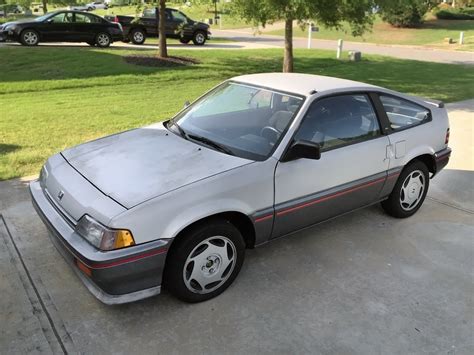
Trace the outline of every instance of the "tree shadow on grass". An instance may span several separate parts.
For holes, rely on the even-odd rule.
[[[13,152],[20,149],[21,147],[21,146],[13,144],[0,144],[0,156],[5,155],[9,153]]]

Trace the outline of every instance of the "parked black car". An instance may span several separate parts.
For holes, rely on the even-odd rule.
[[[29,19],[6,23],[0,26],[0,41],[7,41],[5,40],[17,41],[26,46],[34,46],[41,42],[87,42],[90,46],[107,47],[114,41],[123,40],[123,32],[120,24],[110,22],[99,16],[83,12],[75,11],[56,11],[33,19]]]
[[[191,40],[196,45],[204,45],[206,40],[210,39],[211,34],[209,25],[204,23],[195,21],[187,17],[185,14],[178,10],[170,8],[166,8],[165,16],[166,20],[165,29],[167,38],[173,38],[178,39],[183,43],[188,44]],[[112,16],[114,15],[105,16],[106,19],[121,24],[123,28],[125,41],[130,41],[135,44],[143,44],[147,37],[158,37],[158,8],[153,8],[144,11],[141,17],[137,18],[130,16]]]

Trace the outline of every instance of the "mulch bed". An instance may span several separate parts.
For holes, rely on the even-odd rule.
[[[171,56],[167,58],[160,58],[156,56],[132,55],[130,56],[125,56],[124,59],[127,63],[143,66],[154,67],[172,67],[192,65],[201,63],[197,59],[186,57]]]

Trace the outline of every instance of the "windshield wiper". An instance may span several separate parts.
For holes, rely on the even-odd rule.
[[[211,147],[215,148],[215,149],[227,154],[231,155],[235,155],[230,149],[223,145],[213,141],[205,137],[189,134],[188,137],[189,138],[202,143]]]

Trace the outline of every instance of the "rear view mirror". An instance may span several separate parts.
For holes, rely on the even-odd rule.
[[[281,161],[290,161],[303,158],[315,160],[319,160],[321,156],[321,149],[319,144],[311,141],[303,140],[300,140],[293,142],[291,146]]]

